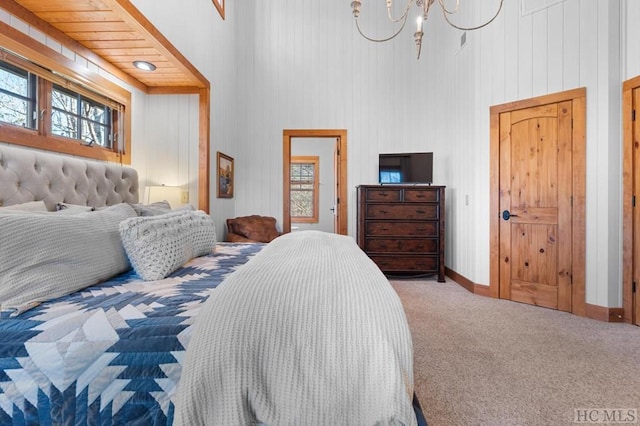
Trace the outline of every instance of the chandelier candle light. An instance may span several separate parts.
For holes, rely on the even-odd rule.
[[[408,0],[407,4],[402,15],[398,18],[394,18],[391,11],[392,5],[392,0],[386,0],[387,13],[389,20],[393,23],[400,23],[400,26],[396,32],[390,36],[385,38],[373,38],[366,35],[362,32],[359,23],[359,15],[362,4],[362,0],[353,0],[351,3],[352,11],[358,31],[365,39],[374,42],[386,42],[396,37],[404,28],[408,17],[411,6],[414,2],[421,12],[417,18],[416,30],[414,37],[417,49],[417,58],[420,59],[421,46],[422,38],[424,34],[422,28],[423,21],[427,19],[429,11],[432,5],[436,0]],[[450,20],[449,16],[457,12],[459,7],[460,0],[456,0],[454,9],[449,10],[444,3],[446,0],[437,0],[446,21],[449,25],[459,30],[468,31],[482,28],[492,22],[499,14],[502,8],[504,0],[500,0],[499,6],[497,12],[487,21],[479,25],[470,27],[464,27],[456,25]]]

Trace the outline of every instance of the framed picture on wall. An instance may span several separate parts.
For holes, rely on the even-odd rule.
[[[225,0],[212,0],[215,6],[223,20],[225,19],[225,4],[224,6]]]
[[[234,190],[234,159],[218,151],[217,154],[217,198],[233,198]]]

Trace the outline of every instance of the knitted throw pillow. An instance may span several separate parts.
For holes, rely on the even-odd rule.
[[[133,267],[139,276],[145,280],[157,280],[162,279],[192,259],[212,252],[216,244],[215,224],[209,215],[202,211],[176,211],[157,216],[135,217],[124,220],[120,224],[120,233],[123,245]]]

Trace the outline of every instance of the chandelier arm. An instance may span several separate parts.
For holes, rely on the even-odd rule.
[[[396,37],[403,29],[406,23],[407,19],[407,15],[405,13],[403,22],[402,20],[402,24],[400,27],[397,32],[396,32],[392,35],[386,38],[381,39],[377,39],[371,38],[364,34],[361,30],[358,19],[355,19],[357,29],[361,36],[369,41],[374,42],[385,42],[390,40]]]
[[[388,19],[392,22],[398,22],[402,21],[406,22],[406,21],[410,7],[414,0],[408,0],[407,5],[403,14],[398,18],[393,18],[391,14],[391,10],[389,6],[387,9]]]
[[[488,21],[480,25],[472,27],[462,27],[457,25],[450,21],[449,16],[448,18],[447,13],[443,7],[443,15],[447,23],[451,26],[457,29],[465,31],[477,30],[486,26],[495,20],[499,14],[503,6],[504,0],[501,0],[499,7],[495,15]],[[440,4],[442,5],[442,1],[440,0]]]
[[[438,0],[439,3],[444,13],[449,14],[453,14],[457,12],[459,8],[459,0],[456,0],[456,5],[454,9],[452,10],[448,10],[445,5],[444,2],[444,0]]]

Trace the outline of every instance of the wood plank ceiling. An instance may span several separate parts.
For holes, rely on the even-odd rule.
[[[9,8],[11,12],[18,13],[19,17],[28,21],[37,19],[89,50],[120,71],[141,83],[150,91],[162,88],[175,88],[177,92],[182,91],[187,92],[210,86],[208,81],[128,0],[11,0],[20,7]],[[137,60],[148,61],[158,68],[153,72],[137,69],[132,63]]]

